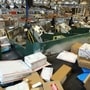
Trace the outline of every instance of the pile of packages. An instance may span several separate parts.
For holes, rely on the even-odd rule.
[[[25,77],[31,73],[40,69],[48,65],[49,65],[51,64],[47,62],[47,57],[43,54],[41,52],[37,52],[37,53],[30,55],[24,57],[24,61],[22,60],[13,60],[5,61],[7,60],[3,61],[0,61],[0,80],[1,84],[5,84],[16,81],[20,80]]]
[[[45,55],[40,52],[39,52],[32,54],[24,57],[24,61],[22,60],[18,60],[4,61],[0,61],[0,83],[3,84],[7,84],[15,81],[22,80],[21,82],[15,85],[9,86],[5,88],[0,88],[0,90],[64,90],[62,86],[62,85],[65,81],[67,78],[67,77],[71,71],[71,67],[67,65],[63,64],[64,65],[60,66],[56,72],[54,72],[54,68],[52,67],[50,63],[48,63],[47,58]],[[41,71],[41,73],[35,72],[37,71],[39,70]],[[48,65],[49,65],[51,66],[45,67]],[[41,68],[43,70],[40,70]]]
[[[29,75],[23,79],[23,81],[15,85],[9,86],[5,88],[1,88],[0,86],[0,90],[64,90],[60,82],[60,80],[61,78],[64,79],[66,73],[64,74],[63,72],[64,76],[63,76],[59,74],[63,71],[61,70],[65,70],[65,69],[70,71],[71,69],[69,66],[65,65],[63,66],[58,70],[60,71],[57,71],[54,75],[50,76],[50,81],[46,82],[48,81],[45,81],[45,78],[44,80],[41,74],[40,76],[38,72],[34,72]],[[51,69],[52,68],[46,68],[45,66],[46,69],[52,72]],[[44,77],[46,77],[51,74],[49,72],[49,74]],[[52,77],[53,80],[51,80]],[[61,76],[63,77],[59,77],[60,76]]]
[[[83,82],[86,89],[86,90],[90,90],[90,85],[89,87],[90,81],[90,44],[86,43],[83,44],[79,43],[75,43],[77,44],[72,45],[71,51],[78,55],[78,60],[77,58],[78,64],[81,68],[83,72],[83,73],[77,76],[78,79],[82,82]]]
[[[86,90],[90,90],[90,85],[89,87],[90,81],[90,44],[86,43],[82,43],[84,44],[78,42],[74,44],[71,46],[71,51],[64,51],[60,52],[58,56],[56,57],[58,60],[62,60],[70,63],[76,63],[76,59],[80,68],[81,67],[83,73],[82,73],[76,77],[82,82],[83,82],[86,89]],[[62,72],[64,72],[63,70]]]

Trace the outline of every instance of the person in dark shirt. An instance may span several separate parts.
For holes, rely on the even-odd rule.
[[[88,22],[88,17],[86,16],[83,21],[86,23]]]
[[[54,28],[55,26],[55,16],[54,16],[51,21],[51,24]]]
[[[71,19],[69,21],[69,26],[72,26],[73,23],[74,25],[73,18],[72,16]]]

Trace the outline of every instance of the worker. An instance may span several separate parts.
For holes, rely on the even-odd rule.
[[[71,17],[71,19],[69,21],[69,26],[72,26],[74,24],[73,19],[73,17]]]
[[[55,17],[54,15],[51,21],[51,30],[52,32],[56,32],[55,27],[56,20],[55,19],[56,15]]]
[[[82,20],[86,23],[88,22],[88,17],[87,16]]]
[[[55,26],[55,17],[54,15],[51,21],[51,24],[54,28]]]

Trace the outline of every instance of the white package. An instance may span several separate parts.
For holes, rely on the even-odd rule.
[[[81,57],[88,59],[90,59],[90,44],[86,43],[84,43],[79,49],[78,55]]]
[[[73,63],[75,63],[77,59],[77,55],[71,52],[66,51],[62,51],[56,58],[61,60]]]
[[[41,52],[37,52],[37,53],[32,54],[24,57],[24,60],[27,65],[33,70],[34,70],[43,66],[47,64],[47,57],[43,54]]]
[[[51,76],[52,78],[53,68],[49,67],[45,67],[42,69],[41,76],[42,78],[47,81],[50,81]]]

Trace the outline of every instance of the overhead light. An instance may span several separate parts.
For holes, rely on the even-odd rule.
[[[67,0],[65,3],[66,4],[70,4]]]

